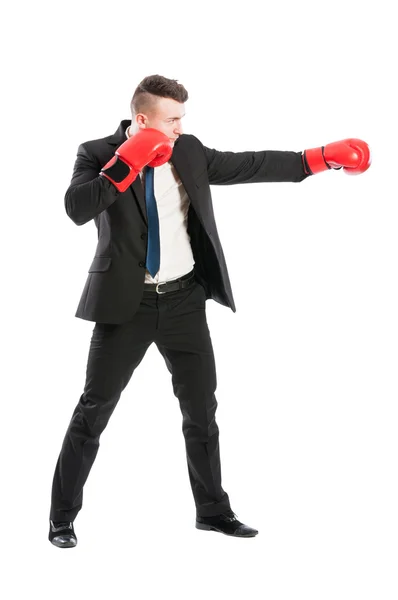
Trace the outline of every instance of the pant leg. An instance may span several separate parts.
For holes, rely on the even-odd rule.
[[[217,382],[213,349],[205,314],[205,303],[206,297],[204,288],[197,281],[192,287],[172,295],[161,297],[159,325],[155,342],[166,363],[168,369],[172,376],[173,391],[179,402],[183,418],[182,429],[185,440],[189,477],[198,516],[211,516],[216,515],[230,508],[229,498],[221,484],[221,473],[219,439],[219,431],[215,416],[217,404],[215,393]]]
[[[138,314],[134,321],[120,325],[97,323],[93,330],[87,364],[85,389],[75,408],[65,436],[55,469],[52,486],[50,519],[57,521],[73,521],[82,507],[84,485],[97,455],[101,434],[105,428],[122,392],[128,383],[135,369],[139,365],[152,341],[149,335],[148,321]]]

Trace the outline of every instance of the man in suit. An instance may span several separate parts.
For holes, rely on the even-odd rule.
[[[98,243],[75,317],[95,322],[88,357],[85,387],[72,415],[55,468],[52,487],[49,540],[58,547],[74,547],[77,541],[73,523],[82,506],[83,488],[98,451],[100,437],[124,389],[152,342],[156,344],[172,376],[173,389],[181,408],[189,477],[196,508],[196,528],[242,537],[254,537],[259,531],[240,522],[231,508],[228,494],[222,489],[218,426],[216,422],[216,367],[205,311],[206,300],[211,299],[236,311],[225,259],[214,219],[210,185],[284,181],[299,182],[322,170],[343,168],[346,172],[361,173],[370,165],[369,148],[362,140],[350,139],[301,152],[273,151],[222,152],[205,146],[193,135],[183,134],[182,126],[188,94],[183,85],[159,75],[145,77],[136,89],[131,102],[132,120],[122,120],[114,135],[83,143],[79,146],[71,183],[65,195],[66,213],[79,226],[94,219],[98,232]]]

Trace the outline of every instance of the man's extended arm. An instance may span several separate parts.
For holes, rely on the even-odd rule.
[[[369,149],[366,143],[355,138],[352,138],[301,152],[268,150],[264,151],[222,152],[202,145],[206,158],[209,183],[215,185],[226,185],[246,183],[277,182],[301,182],[309,176],[330,169],[339,169],[343,167],[346,172],[354,174],[362,173],[369,167],[371,162]]]

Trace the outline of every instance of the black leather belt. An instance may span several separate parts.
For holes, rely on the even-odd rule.
[[[185,288],[192,284],[195,280],[194,268],[192,271],[185,275],[177,279],[166,282],[154,284],[146,283],[144,285],[144,291],[157,292],[158,294],[162,294],[174,291]]]

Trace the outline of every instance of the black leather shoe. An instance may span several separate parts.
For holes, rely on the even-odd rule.
[[[229,510],[221,514],[210,517],[204,517],[196,516],[196,529],[217,531],[229,535],[237,537],[253,537],[258,534],[258,530],[252,528],[240,522],[233,511]]]
[[[77,543],[77,539],[74,530],[72,522],[54,522],[50,519],[50,529],[48,538],[55,546],[63,548],[75,547]]]

